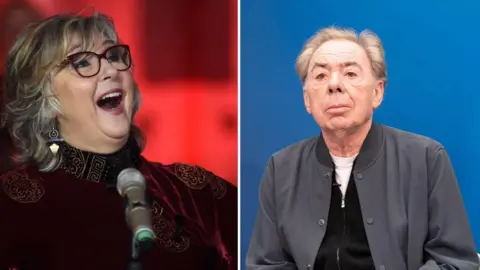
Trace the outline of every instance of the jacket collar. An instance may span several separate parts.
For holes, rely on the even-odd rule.
[[[379,154],[382,149],[384,142],[384,137],[383,126],[373,123],[368,133],[366,138],[361,147],[360,152],[355,161],[354,170],[361,171],[367,168],[375,161]],[[329,168],[333,169],[334,165],[333,161],[322,134],[320,134],[317,141],[315,150],[317,159],[319,163]]]

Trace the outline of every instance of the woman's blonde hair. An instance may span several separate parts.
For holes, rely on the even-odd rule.
[[[327,41],[341,39],[351,41],[356,43],[363,47],[370,61],[373,73],[376,78],[384,81],[385,87],[387,83],[387,74],[384,49],[381,41],[377,35],[369,30],[365,30],[358,34],[353,29],[340,28],[332,26],[320,30],[307,41],[297,59],[296,64],[296,71],[302,83],[304,83],[308,73],[308,68],[312,57],[316,50]]]
[[[81,50],[90,50],[98,41],[109,40],[120,43],[112,19],[105,15],[97,13],[90,16],[67,14],[53,16],[42,21],[28,26],[19,36],[8,53],[5,65],[5,109],[4,122],[8,127],[18,152],[15,158],[19,163],[35,162],[41,171],[52,171],[58,167],[62,158],[61,151],[56,155],[51,154],[48,144],[48,134],[55,128],[57,115],[61,113],[58,99],[52,92],[51,77],[52,73],[57,72],[59,64],[66,58],[73,36],[77,37],[82,41]],[[143,149],[144,140],[139,128],[132,124],[132,133],[139,145],[140,149]],[[141,97],[137,85],[135,83],[133,115],[138,111]]]

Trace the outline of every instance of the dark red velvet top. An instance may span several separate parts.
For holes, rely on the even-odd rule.
[[[152,217],[157,240],[157,246],[142,258],[144,270],[172,269],[176,270],[237,269],[237,188],[228,182],[197,166],[182,164],[163,165],[145,160],[129,143],[123,150],[111,155],[99,155],[78,150],[66,144],[62,144],[60,150],[65,157],[59,169],[54,172],[42,173],[34,166],[27,166],[9,171],[0,176],[0,269],[39,270],[125,270],[130,259],[132,234],[126,224],[124,215],[125,203],[115,189],[115,179],[121,169],[134,166],[142,172],[146,179],[148,194],[152,200]],[[183,217],[184,223],[180,232],[175,220],[176,215]]]
[[[13,152],[12,142],[8,133],[7,128],[1,128],[1,122],[0,123],[0,174],[12,168],[13,164],[11,157]],[[2,75],[0,73],[0,122],[4,108],[3,97],[4,94],[3,91],[3,83],[4,83]]]
[[[13,152],[12,141],[11,143],[10,137],[6,128],[0,128],[0,175],[4,172],[13,168],[13,161],[11,157]]]

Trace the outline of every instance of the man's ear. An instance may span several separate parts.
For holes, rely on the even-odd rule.
[[[376,87],[373,90],[372,101],[373,109],[375,109],[379,107],[383,101],[384,91],[385,84],[384,80],[379,80],[377,83]]]

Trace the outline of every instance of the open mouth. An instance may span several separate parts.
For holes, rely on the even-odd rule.
[[[117,90],[104,94],[97,102],[97,106],[98,106],[102,109],[106,110],[110,110],[117,109],[121,104],[123,100],[124,92],[121,90]]]

